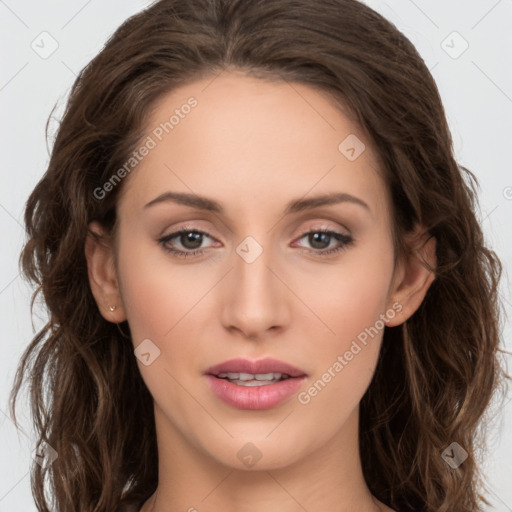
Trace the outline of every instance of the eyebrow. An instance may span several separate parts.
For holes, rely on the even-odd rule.
[[[284,210],[284,214],[290,214],[322,206],[331,205],[347,202],[358,205],[371,212],[370,208],[366,202],[359,198],[346,193],[330,193],[308,198],[302,198],[290,201]],[[146,204],[143,209],[162,203],[172,202],[196,208],[221,214],[224,213],[224,208],[216,201],[212,199],[194,194],[179,192],[173,192],[169,191],[160,195]]]

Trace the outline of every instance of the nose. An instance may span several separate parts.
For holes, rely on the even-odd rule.
[[[233,251],[233,269],[228,275],[223,287],[222,320],[224,327],[231,332],[235,332],[254,341],[266,339],[284,330],[289,323],[290,313],[288,301],[291,295],[283,281],[281,267],[272,255],[272,251],[265,249],[253,260],[245,255],[242,248],[241,252]],[[254,246],[250,249],[255,250]]]

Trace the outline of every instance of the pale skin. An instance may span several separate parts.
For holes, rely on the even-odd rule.
[[[265,81],[232,71],[183,86],[162,98],[148,123],[147,136],[192,96],[199,102],[143,159],[124,182],[117,210],[119,221],[116,243],[87,238],[86,250],[91,288],[104,319],[117,323],[128,319],[135,349],[146,338],[159,348],[161,354],[147,367],[137,359],[141,375],[153,397],[159,456],[159,486],[141,512],[206,511],[241,512],[366,511],[392,511],[372,496],[364,480],[358,448],[359,403],[371,381],[381,345],[382,330],[305,406],[295,396],[274,408],[263,410],[242,410],[222,402],[210,390],[203,374],[208,367],[233,358],[259,359],[272,356],[300,368],[309,375],[300,391],[307,391],[350,346],[355,337],[397,303],[402,310],[385,322],[389,327],[401,324],[417,310],[435,276],[421,264],[418,254],[435,266],[435,238],[420,246],[426,235],[419,227],[409,241],[413,252],[394,268],[391,202],[369,139],[325,95],[303,84]],[[168,252],[158,240],[182,227],[203,233],[201,254],[182,259]],[[170,190],[204,196],[222,204],[222,214],[164,200],[146,208],[146,204]],[[284,214],[288,202],[337,192],[357,197],[369,207],[347,201]],[[342,245],[332,236],[321,240],[323,246],[303,233],[317,232],[324,228],[354,238],[342,251],[321,257],[320,252]],[[367,148],[352,162],[337,147],[350,134],[355,134]],[[248,235],[255,239],[264,251],[249,264],[235,250]],[[259,461],[249,469],[236,455],[249,441],[262,453]],[[177,235],[166,245],[189,253],[198,246]],[[102,234],[102,227],[95,221],[90,228]]]

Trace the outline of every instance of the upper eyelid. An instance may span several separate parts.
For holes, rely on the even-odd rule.
[[[185,227],[187,226],[175,229],[169,233],[161,236],[158,238],[171,238],[185,232],[194,232],[206,235],[211,238],[215,238],[210,232],[204,229],[195,227]],[[310,226],[312,227],[305,228],[300,231],[301,235],[306,234],[311,232],[326,231],[339,232],[340,230],[336,228],[329,226],[320,226],[316,227]],[[349,234],[350,230],[344,227],[342,228],[348,232],[343,234]]]
[[[302,229],[301,232],[305,233],[316,230],[331,230],[337,232],[341,230],[345,231],[347,235],[351,234],[351,229],[349,229],[347,225],[338,220],[325,218],[327,219],[318,220],[298,219],[301,225],[311,222],[312,224]],[[211,230],[207,228],[202,228],[195,225],[190,225],[184,224],[172,229],[171,234],[184,231],[194,231],[202,233],[214,238],[211,234],[211,231],[215,231],[215,229]],[[337,224],[337,226],[328,226],[329,223]],[[169,236],[170,235],[161,235],[161,238]],[[297,231],[294,227],[293,232]],[[221,234],[224,230],[220,230]],[[228,230],[232,233],[232,229]]]

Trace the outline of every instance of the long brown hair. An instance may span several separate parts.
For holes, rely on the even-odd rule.
[[[304,83],[328,93],[351,113],[374,145],[392,196],[396,257],[405,252],[404,235],[420,222],[437,241],[435,279],[418,311],[403,325],[386,329],[376,374],[361,403],[360,446],[364,474],[372,494],[390,506],[399,510],[469,512],[479,508],[481,488],[477,462],[477,428],[502,376],[499,345],[500,315],[497,288],[502,268],[498,257],[486,246],[477,218],[476,176],[457,164],[441,100],[432,76],[412,44],[389,21],[355,0],[162,0],[127,20],[110,38],[100,53],[81,71],[74,84],[54,144],[49,167],[29,197],[24,214],[28,239],[20,257],[24,275],[36,285],[50,312],[49,322],[38,332],[21,359],[11,396],[11,413],[15,419],[16,400],[25,378],[30,382],[30,403],[41,450],[48,445],[59,455],[48,467],[34,463],[31,469],[33,494],[39,511],[111,512],[126,503],[140,504],[156,490],[158,461],[152,399],[138,371],[126,321],[118,326],[103,320],[90,290],[84,248],[89,222],[97,219],[109,230],[115,229],[116,205],[122,182],[100,200],[94,194],[122,166],[139,142],[152,107],[163,95],[186,82],[234,68],[256,76]],[[457,467],[451,467],[440,454],[455,441],[469,456]]]

